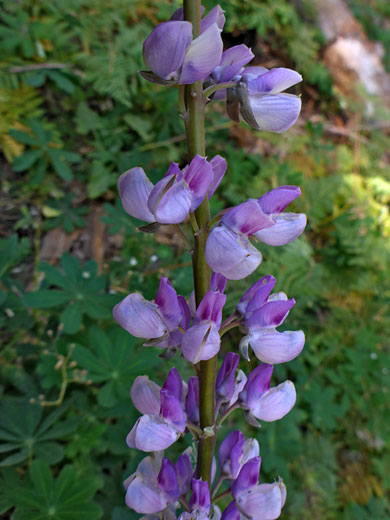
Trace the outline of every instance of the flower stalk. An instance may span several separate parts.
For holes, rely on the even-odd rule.
[[[205,131],[204,124],[205,102],[203,91],[202,81],[198,81],[189,85],[185,85],[184,90],[185,113],[184,118],[186,126],[188,160],[190,160],[197,154],[205,157]],[[209,230],[210,212],[207,195],[202,203],[195,212],[196,223],[199,230],[194,233],[194,248],[192,257],[195,297],[196,305],[200,303],[210,286],[210,270],[205,257],[205,248]],[[200,425],[201,429],[213,426],[215,418],[215,388],[216,356],[209,360],[200,362],[199,387],[199,405]],[[215,443],[215,436],[205,438],[201,438],[199,442],[197,467],[198,471],[198,477],[211,483],[211,469]],[[193,39],[200,35],[201,5],[201,0],[183,0],[184,19],[192,23],[193,31]]]

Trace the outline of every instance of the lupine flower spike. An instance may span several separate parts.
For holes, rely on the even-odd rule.
[[[158,25],[144,41],[143,57],[147,70],[139,72],[147,81],[168,86],[179,85],[184,97],[186,130],[191,153],[187,164],[171,163],[165,174],[154,185],[138,164],[119,177],[118,188],[124,211],[133,217],[150,224],[154,231],[162,225],[175,225],[185,236],[187,221],[191,223],[194,245],[191,252],[196,291],[185,297],[178,294],[167,277],[161,277],[155,300],[147,300],[138,292],[131,293],[115,306],[112,314],[119,325],[136,338],[142,338],[145,346],[163,349],[161,357],[181,358],[192,365],[196,373],[184,381],[175,366],[170,369],[162,386],[141,375],[135,378],[129,394],[140,415],[125,439],[129,448],[150,453],[124,482],[127,506],[150,520],[273,520],[279,518],[286,499],[286,489],[281,479],[259,484],[260,446],[255,438],[246,439],[238,428],[216,442],[223,420],[240,408],[247,421],[254,426],[282,419],[294,406],[296,399],[295,385],[288,380],[271,387],[274,365],[292,360],[301,353],[304,343],[303,331],[277,331],[296,303],[283,292],[272,293],[277,281],[272,275],[263,276],[247,290],[238,302],[227,302],[225,291],[228,280],[240,280],[255,272],[262,260],[262,254],[255,244],[260,241],[270,246],[282,246],[296,239],[307,225],[304,213],[289,213],[284,210],[302,193],[297,186],[281,186],[222,212],[210,224],[208,201],[217,189],[227,170],[226,159],[217,155],[208,160],[203,147],[203,110],[215,100],[225,99],[229,116],[236,121],[242,120],[258,130],[284,132],[295,123],[301,108],[300,97],[284,92],[302,80],[300,73],[284,68],[268,69],[249,65],[254,55],[243,43],[223,51],[221,32],[225,22],[224,10],[217,6],[205,14],[203,9],[193,18],[192,9],[175,11],[169,20]],[[227,352],[216,375],[222,336],[235,326],[243,333],[236,352]],[[179,440],[184,449],[174,463],[165,451]],[[249,359],[249,346],[261,363],[248,372],[244,361]],[[222,513],[219,500],[229,494],[232,498]],[[225,303],[234,312],[223,321]],[[192,18],[184,20],[184,11]],[[213,456],[216,445],[218,457]]]

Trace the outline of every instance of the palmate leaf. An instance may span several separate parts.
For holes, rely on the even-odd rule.
[[[73,466],[65,466],[55,480],[52,475],[47,463],[42,460],[32,462],[23,486],[15,487],[10,494],[16,508],[13,518],[22,519],[30,519],[77,520],[84,518],[99,519],[102,515],[102,511],[99,505],[91,500],[102,484],[102,480],[94,474],[81,473]]]
[[[46,129],[40,121],[32,119],[29,123],[32,135],[17,131],[13,131],[11,135],[15,140],[27,145],[34,147],[26,151],[14,159],[12,165],[15,171],[22,171],[29,170],[34,164],[36,170],[42,168],[44,173],[49,163],[59,177],[66,181],[73,180],[73,173],[69,163],[76,163],[80,161],[79,154],[62,149],[62,143],[54,143],[55,139],[52,131]]]
[[[121,398],[127,398],[132,380],[140,373],[149,372],[156,365],[156,357],[151,357],[149,352],[145,351],[145,355],[140,347],[136,347],[132,336],[118,327],[111,328],[106,332],[94,325],[89,331],[89,348],[78,344],[72,353],[72,360],[76,361],[79,367],[87,370],[87,378],[95,383],[104,383],[99,392],[98,398],[99,404],[105,407],[113,407]]]
[[[19,485],[19,479],[18,475],[16,471],[10,468],[5,468],[1,471],[0,478],[0,515],[2,515],[7,511],[12,508],[15,504],[11,497],[11,493],[15,487]]]
[[[59,407],[44,417],[42,406],[21,400],[7,399],[0,408],[0,451],[4,456],[0,462],[0,466],[9,466],[19,464],[28,458],[38,456],[50,463],[57,463],[64,457],[64,447],[56,441],[68,436],[75,430],[79,421],[79,418],[61,420],[69,405],[65,404]]]
[[[90,261],[81,266],[77,259],[68,254],[64,254],[61,259],[60,268],[56,268],[48,264],[42,264],[41,268],[46,275],[40,290],[26,294],[23,300],[24,306],[40,309],[45,309],[67,304],[61,313],[60,318],[65,333],[72,334],[79,331],[85,314],[93,319],[99,319],[110,318],[112,308],[118,301],[118,296],[107,293],[107,279],[105,275],[99,276],[96,261]],[[48,286],[55,286],[59,288],[46,289]]]

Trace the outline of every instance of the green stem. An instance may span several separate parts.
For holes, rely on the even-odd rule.
[[[203,88],[202,81],[198,81],[193,84],[185,86],[184,92],[185,110],[184,118],[186,124],[187,146],[189,161],[197,154],[205,157],[205,137],[204,122],[205,100],[203,96]],[[196,306],[199,304],[210,287],[210,269],[205,258],[205,247],[209,229],[210,214],[208,196],[194,213],[199,231],[194,233],[193,269]],[[215,391],[216,357],[206,361],[201,361],[199,378],[200,396],[199,410],[200,414],[200,427],[203,429],[214,425],[215,419]],[[197,467],[198,477],[211,483],[211,469],[215,443],[215,436],[200,439],[199,443]],[[200,15],[201,0],[183,0],[184,14],[184,20],[191,22],[193,29],[193,39],[200,35]]]
[[[237,85],[237,82],[224,82],[226,83],[222,83],[215,85],[213,85],[209,87],[204,90],[203,95],[205,98],[209,98],[209,96],[219,90],[234,87]]]
[[[230,330],[241,325],[241,321],[231,322],[230,324],[220,328],[219,333],[221,337]]]
[[[236,402],[230,407],[226,410],[224,414],[220,416],[217,422],[217,427],[219,428],[225,419],[236,409],[240,406],[238,402]]]
[[[230,489],[226,489],[226,490],[217,495],[213,498],[213,503],[217,502],[218,501],[226,496],[227,496],[231,493]]]

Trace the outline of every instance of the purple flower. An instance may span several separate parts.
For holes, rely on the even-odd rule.
[[[284,320],[295,303],[294,299],[288,300],[286,295],[281,292],[268,297],[267,301],[252,312],[245,313],[245,325],[248,330],[248,334],[240,341],[240,350],[244,357],[248,360],[248,346],[250,345],[258,359],[264,363],[275,364],[287,362],[297,357],[303,348],[305,339],[303,331],[287,331],[280,333],[276,329]]]
[[[256,238],[269,245],[274,246],[279,246],[287,244],[293,241],[302,233],[305,228],[307,220],[306,215],[302,213],[297,214],[295,213],[284,212],[284,209],[301,194],[299,187],[286,185],[276,188],[267,193],[258,199],[259,206],[265,214],[272,218],[274,225],[270,228],[265,228],[261,229],[254,234]]]
[[[209,486],[207,481],[203,481],[202,479],[197,479],[199,480],[193,478],[191,487],[193,492],[189,501],[189,506],[192,512],[204,512],[207,516],[210,512],[211,503]]]
[[[179,496],[183,496],[186,495],[190,487],[191,482],[194,471],[192,467],[190,456],[191,451],[191,447],[186,449],[183,453],[178,459],[175,465],[176,470],[179,489]]]
[[[219,185],[225,173],[227,168],[227,164],[226,160],[219,155],[215,155],[211,160],[210,163],[212,167],[213,171],[213,176],[212,180],[209,185],[207,194],[209,199],[212,197]]]
[[[199,423],[199,384],[198,377],[190,377],[188,381],[188,386],[187,393],[185,401],[185,409],[187,416],[188,420],[195,424]]]
[[[250,415],[249,422],[253,424],[253,418],[268,422],[278,420],[285,416],[294,406],[296,399],[295,387],[291,381],[286,381],[280,384],[276,387],[270,388],[270,382],[273,370],[273,365],[262,364],[251,372],[248,377],[245,387],[239,395],[239,400],[242,407],[247,410]]]
[[[237,311],[243,316],[252,312],[262,306],[267,300],[276,283],[276,279],[271,275],[266,275],[248,289],[244,295],[240,300],[236,307]]]
[[[302,81],[301,75],[291,69],[279,68],[268,70],[256,67],[248,67],[244,71],[236,87],[227,90],[227,108],[229,116],[238,122],[240,113],[245,122],[256,129],[281,133],[287,130],[297,121],[301,108],[301,101],[298,96],[282,93],[286,89]]]
[[[207,240],[205,252],[208,265],[215,271],[221,273],[227,278],[232,280],[236,280],[244,278],[253,272],[262,261],[262,255],[250,242],[244,234],[237,233],[225,225],[222,222],[213,228]]]
[[[267,193],[258,199],[251,199],[229,210],[222,218],[220,223],[212,229],[207,241],[205,253],[207,262],[214,271],[222,274],[229,279],[240,279],[250,275],[262,261],[261,253],[249,242],[249,236],[254,236],[258,239],[270,245],[283,245],[292,241],[301,234],[306,224],[306,218],[305,214],[282,213],[287,205],[300,195],[300,188],[293,186],[282,186]]]
[[[136,472],[123,482],[126,489],[126,505],[141,514],[152,514],[162,511],[171,504],[172,504],[180,497],[175,467],[167,458],[163,458],[161,452],[155,456],[150,456],[143,459],[137,468]]]
[[[228,479],[236,479],[243,465],[249,460],[259,455],[259,445],[256,439],[252,438],[245,440],[244,436],[239,430],[233,430],[222,442],[219,449],[219,465],[222,476],[223,475]]]
[[[216,5],[201,22],[201,34],[193,40],[191,23],[182,20],[182,11],[174,13],[170,21],[159,24],[152,32],[144,42],[143,51],[144,62],[151,72],[140,73],[150,81],[165,84],[189,84],[199,80],[206,79],[220,62],[223,48],[222,40],[220,35],[225,19],[220,7]]]
[[[217,375],[216,382],[216,393],[217,401],[220,403],[227,401],[230,401],[233,396],[236,385],[235,378],[235,373],[238,366],[239,361],[239,357],[237,354],[229,352],[227,353],[219,371]]]
[[[222,309],[226,301],[226,296],[218,291],[209,290],[204,297],[196,310],[192,327],[187,329],[182,338],[181,347],[184,357],[194,364],[200,361],[210,359],[216,355],[220,348],[220,340],[219,329],[222,319]]]
[[[254,56],[250,48],[242,44],[230,48],[223,52],[220,63],[214,70],[210,78],[211,82],[215,84],[228,82],[237,80],[238,81],[244,71],[243,67],[251,61]],[[215,92],[213,99],[219,100],[226,99],[227,93],[227,89],[220,89]]]
[[[158,222],[164,224],[175,224],[183,222],[189,213],[197,209],[207,194],[211,197],[221,180],[226,170],[226,162],[221,156],[216,156],[209,162],[206,158],[196,155],[189,164],[182,171],[176,163],[172,163],[163,178],[154,186],[140,167],[133,168],[122,174],[118,181],[118,188],[124,210],[133,217],[149,222]]]
[[[258,479],[261,461],[261,457],[254,457],[247,462],[242,468],[237,478],[233,483],[231,487],[231,491],[234,499],[222,515],[222,520],[238,520],[241,516],[255,520],[273,520],[279,517],[286,498],[286,489],[282,481],[271,484],[258,484]]]
[[[249,63],[253,59],[254,55],[251,50],[245,45],[241,44],[230,48],[223,52],[220,63],[213,71],[212,77],[215,83],[223,83],[231,81],[234,77],[242,71],[243,67]]]
[[[185,430],[186,424],[186,415],[183,409],[182,396],[183,398],[183,383],[176,369],[172,368],[169,373],[165,383],[157,396],[157,386],[152,383],[144,376],[137,377],[131,389],[131,395],[134,405],[143,415],[137,421],[125,440],[129,447],[144,451],[157,451],[164,450],[175,442]]]
[[[147,346],[153,345],[160,348],[175,347],[179,346],[181,341],[182,335],[177,329],[181,325],[184,329],[188,324],[188,320],[189,310],[184,298],[178,296],[175,290],[167,278],[161,278],[158,292],[154,302],[145,300],[141,294],[137,293],[132,293],[114,307],[113,312],[114,319],[126,330],[135,337],[148,339]]]

